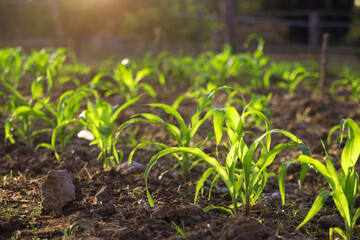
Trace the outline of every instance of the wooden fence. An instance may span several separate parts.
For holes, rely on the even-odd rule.
[[[198,33],[202,33],[202,21],[219,21],[223,22],[224,37],[225,41],[235,47],[235,28],[236,24],[267,24],[291,26],[308,28],[308,47],[315,48],[320,47],[321,37],[321,28],[348,28],[352,26],[359,26],[360,22],[334,21],[325,21],[321,20],[321,16],[327,16],[350,17],[354,18],[356,17],[360,17],[360,12],[354,12],[350,13],[345,11],[323,10],[306,10],[284,11],[261,11],[254,13],[241,13],[237,15],[234,15],[232,7],[230,3],[220,3],[220,16],[210,15],[204,15],[200,10],[197,14],[181,13],[176,13],[175,16],[188,19],[193,19],[198,21]],[[292,17],[303,17],[308,19],[306,20],[302,20],[292,19]],[[201,45],[201,35],[198,39],[198,45]]]

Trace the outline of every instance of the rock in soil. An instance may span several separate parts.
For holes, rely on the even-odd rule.
[[[254,219],[244,217],[240,217],[235,220],[232,220],[225,224],[221,232],[221,238],[219,239],[226,240],[251,240],[266,239],[271,236],[271,234],[266,227],[265,227]]]
[[[318,219],[318,224],[322,226],[324,229],[328,229],[332,227],[337,227],[344,228],[344,223],[342,219],[339,216],[335,215],[331,215],[327,216],[323,216]]]
[[[142,164],[138,163],[134,161],[132,161],[129,166],[127,162],[118,165],[114,167],[115,172],[120,172],[126,174],[137,174],[144,173],[145,171],[145,166]]]
[[[48,210],[61,210],[65,205],[67,203],[75,200],[75,187],[73,183],[73,179],[68,174],[67,170],[53,170],[48,173],[45,180],[42,184],[40,188],[41,188],[42,201],[41,203],[44,208]]]

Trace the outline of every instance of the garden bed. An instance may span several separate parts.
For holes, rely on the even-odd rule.
[[[345,228],[343,221],[331,197],[326,201],[321,211],[307,224],[296,231],[297,226],[302,222],[316,197],[322,190],[330,188],[324,178],[310,167],[300,192],[300,163],[296,163],[288,167],[285,181],[286,201],[282,206],[277,177],[269,177],[261,198],[251,208],[249,217],[240,216],[234,217],[222,210],[202,211],[206,207],[211,205],[226,207],[232,204],[231,196],[221,182],[218,188],[213,189],[210,199],[208,198],[209,184],[205,183],[203,191],[194,204],[194,198],[197,181],[209,166],[201,162],[194,167],[188,180],[184,181],[179,174],[166,170],[173,169],[181,171],[176,161],[169,155],[162,157],[151,171],[148,180],[150,191],[155,203],[155,207],[150,207],[146,193],[146,187],[144,179],[144,169],[131,170],[114,166],[104,169],[102,161],[96,160],[100,150],[94,145],[89,146],[89,141],[75,136],[71,139],[65,152],[60,152],[60,161],[57,160],[52,150],[45,148],[36,148],[37,144],[51,141],[51,132],[46,132],[39,135],[30,143],[25,143],[21,138],[15,137],[15,144],[5,141],[5,128],[0,128],[0,177],[0,239],[146,239],[182,239],[181,230],[190,239],[329,239],[329,227]],[[310,149],[312,157],[324,161],[325,153],[320,140],[326,141],[329,131],[333,126],[339,124],[341,119],[352,118],[355,122],[360,123],[359,103],[354,101],[338,102],[327,94],[321,94],[308,90],[301,86],[293,94],[278,88],[258,88],[252,91],[265,95],[272,92],[272,97],[268,105],[272,115],[270,128],[287,130],[303,141]],[[76,199],[57,211],[47,210],[42,207],[40,187],[48,172],[55,169],[66,169],[73,180],[75,187]],[[158,109],[145,105],[152,102],[172,104],[173,100],[188,88],[187,84],[168,81],[165,87],[154,83],[158,98],[155,100],[145,95],[134,104],[122,111],[116,123],[118,125],[130,119],[133,114],[148,112],[153,113],[174,124],[175,120]],[[123,133],[117,146],[124,154],[124,163],[135,146],[129,142],[152,141],[162,142],[170,146],[176,145],[163,128],[151,123],[139,123]],[[294,148],[280,153],[268,168],[268,172],[278,174],[280,164],[296,158],[302,153]],[[135,152],[133,161],[146,167],[151,158],[160,150],[154,146],[150,145]],[[332,137],[332,143],[325,147],[336,169],[340,169],[340,158],[344,143],[340,147],[335,138],[341,134],[337,133]],[[197,103],[192,99],[182,101],[178,109],[185,121],[189,122],[196,110]],[[213,128],[210,118],[199,130],[197,137],[204,139]],[[216,142],[212,139],[202,146],[202,150],[211,156],[215,156]],[[59,96],[64,92],[75,87],[69,82],[53,92],[52,96]],[[122,104],[125,100],[117,95],[104,98],[113,105]],[[273,134],[272,141],[274,145],[288,141],[284,136]],[[222,102],[226,94],[220,92],[214,102]],[[353,239],[360,239],[358,224],[353,233]],[[4,126],[7,116],[0,112],[1,126]],[[219,156],[225,156],[227,150],[219,145]],[[23,88],[19,91],[25,96],[29,95],[29,88]],[[243,110],[243,106],[234,104],[239,113]],[[355,204],[355,208],[360,207],[360,197]],[[81,80],[84,84],[91,79],[85,78]]]

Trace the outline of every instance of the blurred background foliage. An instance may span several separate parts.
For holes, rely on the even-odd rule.
[[[90,0],[58,0],[61,21],[65,36],[69,38],[87,38],[95,36],[114,38],[133,38],[145,41],[154,41],[154,27],[161,27],[163,37],[169,42],[196,41],[197,35],[197,21],[178,17],[174,13],[183,12],[196,14],[200,10],[205,14],[219,15],[219,1],[215,0]],[[29,38],[57,38],[51,12],[49,5],[39,5],[35,4],[17,5],[0,2],[0,40],[11,40]],[[251,12],[274,10],[306,10],[310,9],[331,10],[350,12],[355,9],[355,0],[269,0],[231,0],[235,15]],[[291,27],[288,31],[286,37],[300,43],[305,43],[307,39],[307,28]],[[210,40],[213,31],[222,27],[221,22],[213,21],[204,21],[203,28],[203,39]],[[343,28],[341,29],[322,29],[333,35],[332,41],[342,41],[350,29]],[[351,22],[353,19],[349,17],[332,16],[322,20],[339,20]],[[50,2],[52,0],[29,0],[28,3]],[[359,35],[352,31],[353,38]],[[298,19],[302,19],[305,17],[292,17]]]

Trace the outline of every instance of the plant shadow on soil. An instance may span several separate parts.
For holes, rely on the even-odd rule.
[[[306,225],[296,232],[296,227],[301,223],[318,193],[327,186],[323,178],[310,169],[306,177],[303,189],[300,193],[298,183],[300,166],[295,164],[289,167],[286,179],[286,204],[282,207],[278,192],[277,179],[269,178],[268,183],[264,190],[263,198],[251,210],[251,218],[240,217],[233,218],[223,211],[216,210],[205,212],[201,209],[209,205],[226,206],[231,204],[231,197],[220,188],[213,190],[210,200],[207,196],[208,187],[205,187],[203,196],[194,204],[195,183],[207,166],[199,164],[193,169],[190,182],[184,183],[176,175],[169,172],[158,178],[160,174],[176,165],[175,161],[169,157],[161,158],[150,174],[149,187],[155,202],[155,207],[151,208],[147,201],[143,174],[114,168],[103,170],[100,162],[95,161],[99,151],[85,140],[74,138],[66,152],[61,153],[61,162],[58,163],[52,152],[46,149],[35,149],[36,144],[50,139],[50,133],[44,134],[32,144],[26,144],[17,139],[16,145],[4,141],[4,129],[0,128],[0,135],[0,174],[2,178],[0,189],[0,239],[33,239],[37,238],[58,239],[64,238],[73,239],[182,239],[181,235],[174,228],[172,222],[179,226],[189,239],[328,239],[329,226],[318,220],[324,216],[332,216],[342,221],[332,200],[328,200],[322,210]],[[329,129],[340,122],[341,118],[353,118],[356,122],[360,122],[359,104],[352,102],[337,102],[326,96],[316,96],[305,90],[301,89],[292,96],[281,91],[275,91],[270,103],[273,113],[272,128],[281,128],[289,131],[297,136],[309,146],[313,155],[319,159],[323,159],[324,153],[319,140],[325,140]],[[46,211],[41,206],[40,186],[47,172],[52,169],[67,169],[74,181],[76,189],[76,200],[68,204],[60,211]],[[154,137],[167,141],[166,133],[153,125],[144,125],[137,134],[142,138]],[[269,172],[277,172],[281,162],[297,158],[299,151],[288,151],[279,155],[269,168]],[[139,103],[124,111],[121,121],[128,119],[133,114],[152,110],[143,105],[152,100],[144,99]],[[135,152],[134,161],[146,165],[150,158],[156,153],[156,149],[147,148]],[[340,148],[335,143],[327,148],[334,162],[335,167],[339,167]],[[179,111],[185,115],[191,113],[195,105],[191,102],[180,107]],[[125,160],[132,149],[124,144],[118,146],[123,150]],[[274,134],[273,142],[278,143],[288,140]],[[170,104],[171,100],[165,95],[158,100]],[[354,239],[360,239],[359,231],[355,230]],[[5,122],[5,116],[0,114],[1,122]],[[209,143],[208,149],[214,148],[214,143]],[[211,129],[211,122],[205,128]]]

